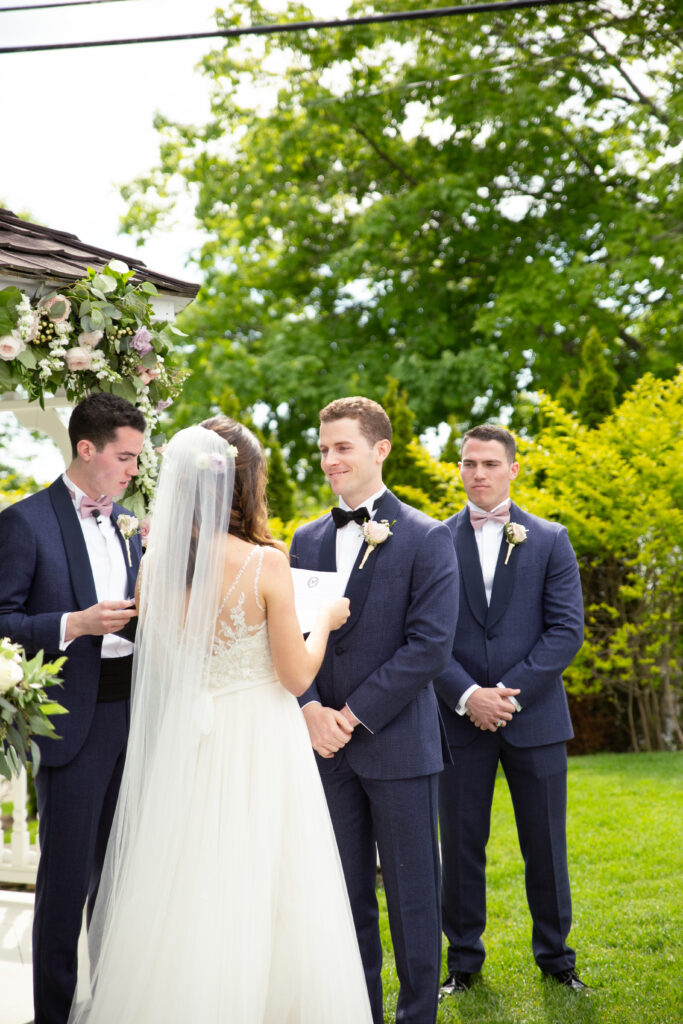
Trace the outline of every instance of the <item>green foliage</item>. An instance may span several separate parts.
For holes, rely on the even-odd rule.
[[[487,850],[488,911],[485,938],[487,957],[482,974],[467,994],[440,1003],[437,1024],[646,1024],[679,1024],[683,997],[683,904],[680,898],[680,822],[683,811],[683,753],[661,754],[600,755],[569,759],[568,848],[574,917],[569,943],[577,950],[577,966],[582,977],[592,988],[591,994],[577,995],[543,979],[530,954],[531,925],[524,889],[524,872],[511,803],[503,774],[498,775],[493,803],[491,837]],[[398,986],[383,894],[380,889],[386,1024],[394,1021]],[[442,978],[446,975],[444,948]]]
[[[309,453],[317,408],[343,393],[380,397],[388,374],[409,391],[418,432],[455,416],[462,425],[497,417],[500,408],[515,408],[516,426],[534,418],[534,406],[525,401],[526,389],[555,392],[574,368],[591,325],[606,339],[622,392],[646,371],[667,377],[683,356],[682,308],[683,216],[677,150],[683,121],[680,5],[669,0],[624,0],[619,5],[583,4],[288,35],[230,44],[207,55],[202,66],[212,88],[212,118],[202,127],[156,118],[161,139],[159,167],[123,191],[130,205],[124,227],[145,237],[173,207],[174,189],[197,188],[196,216],[207,237],[199,259],[207,282],[181,322],[193,341],[191,378],[179,409],[210,412],[235,393],[244,407],[265,401],[294,461]],[[307,18],[307,8],[292,4],[273,14],[256,0],[242,0],[217,14],[219,26]],[[422,0],[386,0],[381,11],[424,7]],[[366,13],[374,7],[359,3],[350,8]]]
[[[44,663],[42,650],[31,660],[26,659],[23,649],[6,638],[0,641],[0,774],[9,780],[13,774],[18,776],[22,766],[27,770],[30,756],[34,774],[38,769],[40,762],[40,751],[32,736],[37,735],[59,739],[50,717],[67,713],[66,709],[47,695],[46,688],[59,684],[59,673],[67,658],[63,657],[53,662]]]
[[[591,430],[545,397],[541,404],[543,428],[536,438],[521,445],[520,474],[515,485],[515,500],[531,512],[566,524],[580,563],[586,613],[586,638],[583,648],[565,675],[568,688],[577,694],[603,691],[617,696],[626,709],[634,750],[683,747],[679,710],[683,686],[683,370],[671,381],[660,381],[647,374],[604,421]]]
[[[269,511],[272,516],[283,521],[291,520],[295,514],[295,494],[296,490],[284,459],[281,447],[276,437],[270,435],[265,444],[268,461],[268,473],[267,494]]]
[[[588,334],[582,350],[583,367],[580,374],[580,384],[576,408],[580,421],[589,427],[597,427],[615,407],[615,392],[617,385],[617,376],[607,359],[602,341],[596,329],[592,328]]]

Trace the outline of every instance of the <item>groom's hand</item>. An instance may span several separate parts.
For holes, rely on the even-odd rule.
[[[105,600],[81,611],[70,613],[67,618],[64,638],[65,642],[69,642],[80,636],[87,635],[95,636],[118,632],[126,626],[133,616],[137,615],[134,600]]]
[[[321,757],[330,758],[349,742],[354,729],[346,720],[342,712],[315,702],[304,705],[303,712],[313,748]]]

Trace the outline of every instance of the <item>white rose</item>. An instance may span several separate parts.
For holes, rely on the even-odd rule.
[[[80,371],[89,369],[92,362],[92,355],[90,349],[79,347],[74,347],[67,350],[65,354],[65,359],[67,366],[70,371]]]
[[[19,354],[25,350],[26,346],[22,338],[14,333],[0,337],[0,360],[10,361],[16,358]]]
[[[391,533],[389,525],[386,521],[378,522],[374,520],[369,520],[364,526],[364,533],[366,540],[370,543],[380,544],[386,540]]]
[[[2,657],[0,659],[0,694],[5,693],[22,681],[23,675],[21,667],[17,664],[15,660]]]
[[[104,331],[98,330],[97,331],[83,332],[78,336],[78,345],[83,348],[94,349],[99,343],[103,336]]]

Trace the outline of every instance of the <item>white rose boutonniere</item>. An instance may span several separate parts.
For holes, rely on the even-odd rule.
[[[127,557],[129,567],[132,567],[129,543],[130,539],[139,531],[140,527],[139,520],[134,516],[126,514],[120,514],[117,518],[116,522],[119,530],[125,541]]]
[[[526,527],[517,523],[509,522],[504,525],[504,534],[507,541],[508,547],[504,564],[507,565],[512,548],[526,541],[528,532]]]
[[[363,568],[369,555],[376,546],[385,542],[392,534],[389,521],[385,519],[379,522],[370,519],[362,524],[361,531],[367,545],[363,558],[359,566],[359,570]]]

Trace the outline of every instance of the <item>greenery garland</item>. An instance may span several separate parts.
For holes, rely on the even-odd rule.
[[[45,398],[63,388],[69,401],[75,404],[94,391],[111,392],[127,399],[142,411],[148,424],[137,476],[126,495],[125,503],[135,515],[143,518],[153,496],[157,472],[155,448],[164,442],[157,429],[160,415],[179,394],[188,371],[171,366],[175,336],[185,337],[172,323],[155,324],[152,297],[159,293],[150,281],[135,286],[131,280],[135,273],[119,260],[113,260],[100,272],[88,268],[87,276],[59,292],[52,291],[35,300],[14,286],[0,290],[0,392],[19,390],[42,406]]]

